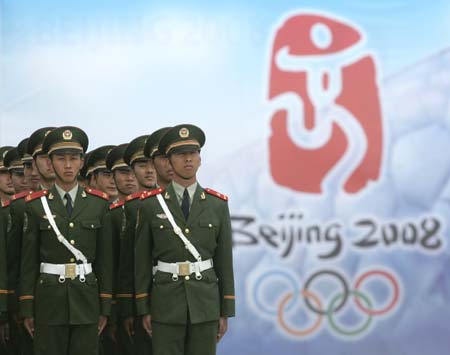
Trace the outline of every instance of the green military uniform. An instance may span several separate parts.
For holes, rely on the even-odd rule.
[[[111,222],[110,218],[108,196],[101,192],[89,188],[84,189],[77,185],[67,193],[71,196],[63,199],[65,191],[56,185],[51,189],[36,192],[26,197],[26,205],[21,267],[20,302],[21,313],[26,318],[34,318],[35,326],[34,342],[36,355],[98,354],[98,342],[97,329],[100,315],[109,316],[112,296],[111,285],[112,273]],[[44,139],[42,151],[50,155],[62,152],[82,153],[87,149],[88,139],[84,132],[75,127],[60,127],[50,132]],[[45,197],[52,215],[60,231],[71,246],[79,250],[87,258],[84,262],[59,241],[50,223],[51,218],[45,213],[41,197]],[[74,205],[70,212],[67,207],[71,199]]]
[[[177,191],[180,186],[173,182],[165,190],[159,189],[147,193],[143,196],[137,226],[135,249],[135,285],[137,314],[142,315],[151,314],[153,333],[153,351],[155,355],[168,354],[210,355],[215,353],[219,317],[233,317],[235,312],[234,280],[233,276],[231,226],[226,196],[209,189],[204,189],[196,183],[191,188],[192,195],[188,218],[183,215]],[[190,125],[175,126],[163,136],[158,149],[164,154],[170,155],[180,149],[192,149],[199,150],[205,140],[203,132],[197,127]],[[186,261],[194,263],[196,260],[179,237],[174,233],[174,229],[157,199],[158,195],[162,196],[178,226],[200,254],[202,262],[213,266],[204,270],[193,273]],[[160,261],[176,268],[180,273],[167,272],[160,269]],[[158,270],[153,276],[152,269],[158,265]],[[183,262],[183,267],[173,264]]]
[[[122,318],[135,317],[135,322],[134,327],[135,331],[134,342],[134,350],[137,355],[151,355],[151,339],[145,332],[140,318],[136,318],[136,312],[134,301],[134,251],[135,231],[137,212],[139,208],[142,191],[129,195],[125,200],[124,209],[126,222],[125,229],[121,243],[120,250],[119,276],[117,288],[117,298],[119,307],[119,311]],[[150,159],[144,155],[144,150],[145,144],[149,136],[143,135],[132,140],[124,152],[123,159],[128,166],[132,167],[134,163],[144,160]]]
[[[7,266],[6,259],[7,261],[6,244],[6,226],[7,220],[5,216],[3,205],[3,203],[0,207],[0,318],[7,310],[7,296],[8,292],[7,285]],[[1,323],[1,317],[0,320]]]

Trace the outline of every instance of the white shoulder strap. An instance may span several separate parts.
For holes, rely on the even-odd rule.
[[[201,261],[202,259],[200,254],[195,247],[184,235],[181,229],[176,223],[171,212],[170,211],[164,199],[161,194],[156,195],[156,196],[164,212],[168,218],[169,221],[173,228],[175,234],[181,239],[184,244],[186,248],[194,257],[197,261]]]
[[[60,242],[74,255],[76,259],[83,262],[84,265],[88,263],[87,259],[83,253],[79,250],[71,245],[65,238],[61,233],[55,222],[54,218],[49,207],[48,202],[46,196],[39,197],[40,198],[45,212],[48,220],[53,230],[57,237],[59,242]]]

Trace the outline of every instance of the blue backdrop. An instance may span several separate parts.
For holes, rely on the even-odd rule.
[[[207,133],[199,182],[228,195],[233,219],[237,314],[218,350],[222,354],[406,354],[445,354],[450,347],[450,266],[447,222],[450,210],[450,51],[450,3],[396,0],[362,1],[230,1],[219,3],[203,1],[99,1],[1,0],[1,100],[0,145],[14,145],[41,126],[75,124],[89,132],[91,149],[104,144],[119,144],[164,126],[188,122],[200,125]]]

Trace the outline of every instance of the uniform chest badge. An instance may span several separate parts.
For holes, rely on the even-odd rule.
[[[48,220],[48,216],[45,214],[44,213],[43,218]],[[52,214],[53,218],[57,217],[56,216],[56,214]]]
[[[160,219],[168,219],[167,215],[164,213],[160,213],[162,214],[156,214],[156,216]]]

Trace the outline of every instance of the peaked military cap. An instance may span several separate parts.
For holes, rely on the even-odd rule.
[[[80,174],[81,178],[85,179],[87,178],[89,174],[88,173],[88,165],[87,163],[92,152],[91,150],[90,152],[86,153],[84,157],[84,164],[80,171],[79,176]]]
[[[125,163],[124,158],[124,154],[129,144],[125,143],[117,146],[110,150],[106,158],[106,166],[108,170],[114,171],[115,169],[122,168],[126,167],[126,168],[130,167]]]
[[[13,149],[13,147],[11,146],[3,146],[5,147],[0,147],[0,170],[2,171],[6,171],[7,169],[7,168],[4,163],[4,159],[9,150]]]
[[[23,163],[20,157],[20,156],[19,152],[17,148],[13,148],[8,151],[7,152],[4,157],[4,166],[8,168],[8,170],[23,170]]]
[[[124,161],[130,166],[135,162],[139,160],[146,160],[149,158],[144,156],[144,148],[147,138],[148,140],[149,135],[144,135],[136,138],[131,141],[125,151],[124,156]]]
[[[168,155],[172,153],[187,151],[195,151],[199,150],[204,145],[205,141],[205,135],[203,131],[198,127],[194,125],[188,124],[183,124],[173,127],[167,131],[161,139],[158,148],[161,153]]]
[[[89,157],[86,162],[87,166],[87,175],[89,175],[93,173],[98,170],[108,170],[106,164],[106,158],[108,154],[115,146],[113,145],[107,145],[99,147],[92,151]]]
[[[57,128],[55,127],[45,127],[37,130],[31,134],[28,140],[27,147],[27,154],[34,158],[37,154],[42,154],[42,150],[44,138],[53,130]]]
[[[29,138],[25,138],[19,143],[17,148],[21,159],[24,164],[24,165],[31,164],[33,159],[31,155],[28,154],[27,149],[28,142]]]
[[[158,148],[160,140],[164,135],[166,133],[172,128],[170,127],[165,127],[160,129],[159,129],[151,134],[148,138],[145,144],[144,149],[144,155],[148,157],[153,158],[158,155],[164,155],[166,154],[160,152]]]
[[[74,152],[84,153],[87,149],[89,141],[87,136],[85,132],[79,128],[71,126],[62,126],[64,127],[59,127],[51,131],[44,139],[42,149],[42,154],[50,154],[57,151]]]

